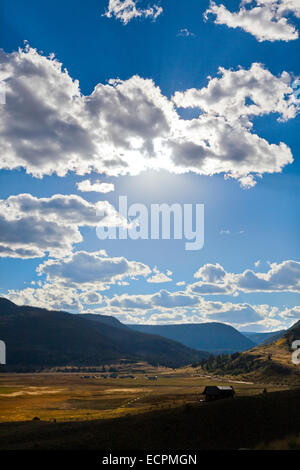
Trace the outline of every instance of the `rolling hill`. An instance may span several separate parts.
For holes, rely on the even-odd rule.
[[[27,306],[18,306],[6,299],[0,298],[0,337],[7,345],[7,365],[0,368],[22,370],[65,365],[91,365],[104,364],[122,359],[143,360],[150,363],[178,367],[208,356],[208,353],[193,350],[177,342],[154,335],[143,334],[126,328],[117,328],[104,322],[92,320],[88,317],[60,311],[50,311],[45,309]]]
[[[159,335],[173,340],[178,341],[187,346],[196,349],[208,351],[212,354],[220,354],[225,353],[230,354],[234,352],[244,351],[253,347],[255,343],[234,328],[228,325],[215,322],[210,323],[190,324],[156,325],[127,325],[133,329],[140,332]]]
[[[281,335],[278,339],[277,335],[274,341],[268,344],[261,344],[248,351],[227,356],[220,356],[201,361],[200,365],[201,369],[217,375],[228,375],[239,376],[249,379],[267,382],[292,383],[300,386],[300,365],[297,365],[292,362],[292,354],[294,351],[291,346],[294,340],[300,340],[300,320]]]
[[[264,341],[260,344],[264,345],[267,345],[272,343],[278,340],[284,336],[287,331],[288,330],[281,330],[283,331],[274,332],[274,334],[273,335],[269,337],[264,339]]]

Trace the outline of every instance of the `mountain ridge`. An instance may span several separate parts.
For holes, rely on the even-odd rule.
[[[126,324],[132,329],[146,333],[158,334],[161,336],[178,341],[185,345],[194,349],[204,350],[214,354],[230,353],[242,351],[255,347],[255,343],[253,342],[233,327],[229,325],[218,322],[209,322],[207,323],[173,324],[161,325],[146,325]]]
[[[117,328],[99,321],[92,320],[83,316],[61,311],[43,309],[38,307],[24,306],[19,306],[5,299],[0,298],[0,337],[7,345],[7,369],[15,367],[33,367],[40,368],[48,366],[79,365],[94,365],[117,361],[124,358],[132,360],[144,360],[150,363],[178,367],[209,355],[205,352],[196,351],[177,342],[154,335],[148,335],[128,329]]]

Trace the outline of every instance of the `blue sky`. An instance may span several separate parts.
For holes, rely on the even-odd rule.
[[[74,1],[29,2],[4,0],[1,5],[0,36],[4,53],[0,58],[0,79],[6,83],[6,104],[2,104],[0,130],[4,144],[1,148],[0,193],[1,202],[0,279],[1,294],[16,302],[69,310],[110,314],[128,322],[157,323],[223,321],[245,331],[269,331],[292,325],[300,316],[299,210],[300,142],[298,105],[291,86],[300,75],[299,52],[300,11],[297,7],[280,10],[278,0],[272,0],[277,12],[267,28],[263,21],[254,24],[251,18],[252,8],[260,8],[264,19],[270,1],[248,4],[244,12],[237,1],[224,1],[226,24],[218,24],[216,13],[204,21],[203,15],[210,2],[165,0],[158,2],[129,1],[125,16],[117,17],[116,11],[123,1]],[[205,204],[205,244],[201,251],[185,251],[184,240],[99,240],[96,235],[96,203],[108,201],[109,218],[117,210],[119,195],[127,195],[129,204],[142,203],[148,207],[156,203]],[[114,192],[81,192],[76,185],[85,180],[113,183]],[[243,14],[243,28],[232,28],[232,21],[238,22]],[[278,29],[276,21],[285,19],[285,27]],[[67,221],[66,211],[72,212],[71,220]],[[140,16],[131,18],[133,10]]]

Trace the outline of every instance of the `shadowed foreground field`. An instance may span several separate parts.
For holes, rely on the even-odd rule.
[[[228,400],[222,400],[207,404],[188,404],[181,407],[160,411],[155,411],[117,418],[91,421],[51,423],[39,421],[35,422],[7,423],[0,424],[0,449],[49,449],[62,450],[67,449],[108,450],[156,450],[160,449],[179,450],[197,450],[254,448],[266,446],[271,443],[300,432],[300,389],[249,396],[243,396]]]

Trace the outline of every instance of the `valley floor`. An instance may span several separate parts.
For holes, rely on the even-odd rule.
[[[132,374],[133,378],[99,378],[99,373],[0,374],[0,449],[113,449],[117,450],[180,449],[232,449],[287,445],[287,437],[300,435],[300,389],[279,385],[244,383],[238,380],[234,383],[226,379],[192,375],[192,370],[188,373],[164,368],[152,368],[144,364],[139,364]],[[234,399],[205,403],[201,394],[206,384],[233,384],[237,395]],[[147,377],[158,376],[157,381],[150,381]],[[265,387],[269,393],[262,393]]]
[[[270,391],[288,389],[288,386],[258,384],[225,378],[220,378],[202,375],[194,372],[193,368],[174,371],[166,368],[153,368],[146,364],[138,364],[134,369],[122,370],[118,378],[103,378],[101,372],[85,373],[47,373],[25,374],[0,374],[0,422],[19,421],[27,421],[37,417],[44,421],[78,421],[96,419],[115,418],[130,414],[135,414],[164,409],[174,408],[186,404],[199,404],[202,399],[201,393],[206,385],[223,384],[230,384],[234,385],[237,396],[247,396],[261,394],[265,387]],[[156,376],[158,380],[150,380],[146,377]]]

